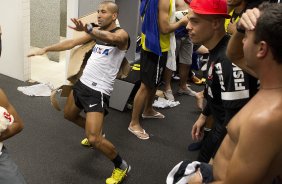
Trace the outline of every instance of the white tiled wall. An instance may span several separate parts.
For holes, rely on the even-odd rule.
[[[24,80],[28,78],[28,76],[24,75],[24,70],[28,70],[28,66],[26,66],[26,57],[25,59],[26,52],[29,46],[29,25],[28,27],[29,21],[29,0],[10,0],[8,1],[1,1],[0,10],[0,22],[2,30],[2,54],[0,60],[0,73],[8,76],[14,78],[21,80]]]

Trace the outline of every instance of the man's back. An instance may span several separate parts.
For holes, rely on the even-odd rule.
[[[240,183],[272,183],[273,179],[282,176],[282,171],[281,167],[282,163],[282,141],[281,137],[282,131],[282,116],[281,112],[282,106],[282,88],[277,88],[279,89],[260,90],[253,98],[230,122],[228,126],[228,133],[215,157],[213,165],[214,169],[214,176],[216,180],[223,180],[226,175],[230,178],[236,177],[239,172],[241,177],[235,180]],[[232,173],[226,173],[227,169],[231,171],[232,169]],[[247,172],[242,172],[243,169]],[[227,167],[233,167],[230,169]]]

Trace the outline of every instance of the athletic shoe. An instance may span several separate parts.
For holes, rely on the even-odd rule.
[[[88,147],[92,147],[92,146],[89,142],[87,138],[85,138],[81,141],[81,145]],[[105,134],[104,132],[102,136],[105,138]]]
[[[106,180],[106,184],[118,184],[122,182],[125,178],[126,177],[128,172],[130,172],[131,168],[132,167],[128,166],[129,167],[124,170],[120,169],[121,168],[116,168],[114,169],[112,174],[111,177],[107,178]]]
[[[172,90],[166,90],[168,91],[164,91],[164,95],[167,100],[174,101],[175,100],[173,94],[172,95]]]
[[[180,78],[177,74],[173,73],[172,78],[175,80],[180,80]]]
[[[204,84],[203,83],[202,79],[200,79],[196,76],[192,76],[192,79],[193,83],[197,84],[198,85]]]
[[[178,90],[178,94],[182,95],[186,95],[195,96],[196,94],[197,93],[190,88],[188,87],[187,86],[187,90],[180,89]]]
[[[198,141],[200,142],[195,142],[188,145],[188,150],[191,151],[195,151],[199,150],[202,146],[202,141]]]
[[[85,138],[81,141],[81,145],[88,147],[91,147],[91,145],[88,140],[89,139]]]
[[[204,84],[206,83],[206,79],[204,78],[201,79],[203,85]]]

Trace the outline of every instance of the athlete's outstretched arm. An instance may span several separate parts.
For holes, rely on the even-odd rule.
[[[84,44],[85,43],[93,39],[89,34],[85,33],[83,35],[77,38],[71,39],[67,39],[63,41],[46,47],[38,49],[33,50],[26,56],[29,57],[38,55],[42,55],[48,52],[52,52],[63,51],[71,49],[78,45]]]

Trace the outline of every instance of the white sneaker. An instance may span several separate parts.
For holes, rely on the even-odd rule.
[[[172,90],[166,90],[168,91],[164,91],[164,95],[167,100],[174,101],[175,100],[173,94],[172,95]]]
[[[178,75],[174,74],[173,74],[172,78],[175,80],[180,80],[180,77]]]

